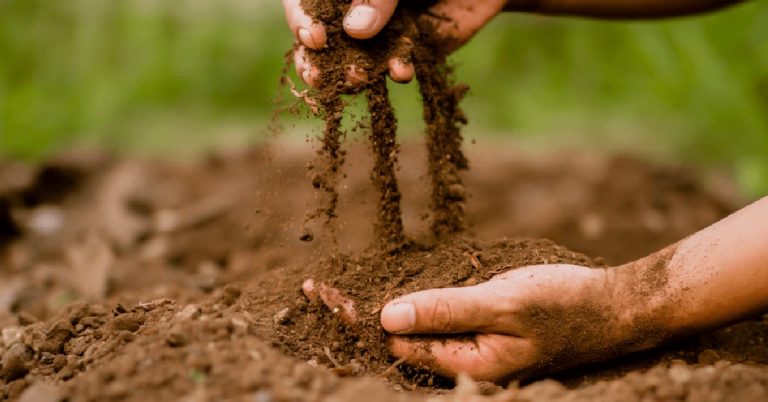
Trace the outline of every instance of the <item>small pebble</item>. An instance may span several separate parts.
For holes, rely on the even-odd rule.
[[[290,315],[291,311],[289,307],[287,307],[279,311],[274,315],[273,320],[276,325],[285,325],[289,323],[290,321]]]

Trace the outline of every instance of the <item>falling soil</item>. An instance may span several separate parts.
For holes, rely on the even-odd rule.
[[[400,205],[400,196],[396,175],[396,170],[398,146],[396,142],[396,120],[393,109],[389,101],[387,89],[384,76],[379,76],[372,79],[371,85],[367,92],[368,105],[371,112],[371,130],[369,136],[374,158],[374,165],[371,178],[379,197],[378,203],[379,207],[376,228],[380,244],[390,247],[402,245],[405,240]]]
[[[391,249],[405,242],[396,174],[398,147],[396,143],[397,124],[386,86],[386,67],[389,59],[396,58],[413,63],[421,92],[426,130],[429,170],[432,188],[431,207],[432,233],[437,237],[458,233],[465,229],[464,210],[466,195],[459,171],[467,168],[467,161],[461,149],[462,143],[460,124],[466,124],[466,120],[458,105],[466,90],[466,86],[454,86],[451,82],[451,70],[448,66],[446,44],[438,40],[432,24],[422,17],[430,2],[405,3],[399,6],[383,31],[371,39],[363,41],[353,39],[344,33],[342,23],[350,2],[346,0],[303,0],[302,5],[307,12],[326,27],[328,46],[318,51],[307,49],[310,61],[320,72],[316,97],[322,108],[325,124],[318,163],[311,166],[316,170],[313,183],[326,193],[321,210],[330,218],[334,217],[338,195],[335,189],[339,168],[343,161],[343,155],[338,152],[340,133],[340,113],[343,109],[341,95],[367,92],[370,120],[370,138],[375,161],[371,178],[379,194],[378,214],[375,226],[379,243],[385,249]]]
[[[351,401],[612,401],[765,400],[768,396],[768,328],[763,319],[752,319],[638,354],[507,387],[461,380],[453,391],[444,389],[448,384],[402,364],[387,371],[396,361],[385,354],[375,312],[385,301],[420,287],[466,286],[512,266],[560,261],[591,265],[600,263],[547,241],[519,239],[552,235],[556,242],[580,251],[585,237],[592,238],[590,255],[610,255],[610,265],[627,262],[673,242],[721,218],[739,205],[729,181],[706,175],[717,187],[706,187],[698,170],[676,166],[652,165],[634,158],[572,153],[526,155],[508,147],[476,145],[467,151],[475,165],[465,176],[468,193],[474,196],[466,211],[472,237],[487,239],[515,236],[508,240],[479,241],[456,238],[428,246],[407,244],[401,253],[384,258],[366,250],[373,240],[368,217],[375,215],[377,191],[369,184],[370,148],[352,145],[348,148],[345,186],[340,186],[339,243],[345,246],[338,258],[320,260],[314,247],[295,239],[303,223],[302,208],[313,194],[305,179],[305,162],[314,152],[300,143],[277,143],[255,149],[216,152],[194,163],[116,159],[104,155],[72,154],[39,166],[0,163],[0,204],[15,230],[0,241],[0,392],[6,400],[45,401]],[[429,231],[428,223],[417,218],[431,196],[422,183],[426,165],[423,144],[403,144],[400,156],[403,222],[407,232]],[[333,283],[359,302],[362,318],[372,324],[356,332],[340,325],[334,313],[306,300],[299,290],[304,280],[317,274],[335,276]],[[304,340],[298,337],[314,315],[326,332],[308,330]],[[43,174],[67,180],[35,180]]]

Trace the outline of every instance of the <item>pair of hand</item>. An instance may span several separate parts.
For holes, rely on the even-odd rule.
[[[434,24],[440,37],[453,47],[458,47],[467,41],[506,6],[507,0],[487,0],[483,1],[463,0],[439,0],[422,17]],[[319,70],[310,64],[305,48],[320,50],[326,45],[326,31],[322,24],[313,20],[301,6],[301,0],[283,0],[288,24],[296,39],[298,46],[294,54],[294,62],[297,74],[309,85],[314,86],[319,76]],[[353,0],[343,22],[344,30],[350,37],[363,40],[372,38],[384,28],[393,14],[398,2],[397,0]],[[387,66],[390,77],[397,82],[408,82],[414,77],[414,67],[404,59],[393,58],[388,61]],[[357,81],[363,73],[349,66],[350,81]]]
[[[393,354],[414,365],[427,367],[444,376],[455,377],[460,371],[477,380],[502,382],[544,373],[595,360],[602,360],[646,346],[631,341],[635,333],[632,302],[619,269],[595,269],[571,265],[543,265],[516,269],[497,276],[489,281],[475,286],[426,290],[405,296],[388,303],[381,312],[381,323],[384,329],[392,334],[390,348]],[[303,285],[304,295],[313,300],[320,299],[329,307],[338,311],[344,321],[353,323],[357,318],[354,302],[348,299],[337,289],[308,280]],[[411,335],[439,336],[431,340]],[[622,345],[623,350],[617,350],[615,345]]]

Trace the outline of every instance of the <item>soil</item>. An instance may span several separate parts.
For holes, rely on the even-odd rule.
[[[325,199],[319,210],[327,216],[326,227],[332,227],[329,220],[335,216],[339,167],[344,163],[339,141],[343,135],[340,123],[343,110],[342,94],[366,93],[370,118],[370,140],[375,161],[371,178],[380,195],[376,224],[377,241],[384,250],[399,247],[406,239],[403,232],[400,204],[401,197],[396,175],[398,147],[396,141],[397,126],[393,108],[389,101],[386,83],[388,59],[395,57],[413,64],[422,97],[432,189],[431,207],[432,233],[437,237],[444,237],[464,230],[464,210],[466,195],[459,171],[467,169],[467,161],[461,149],[462,141],[460,125],[467,122],[458,104],[466,91],[466,86],[452,84],[452,69],[448,67],[446,42],[438,39],[432,24],[424,18],[425,11],[431,2],[413,2],[400,5],[384,29],[372,39],[360,41],[350,37],[343,32],[343,19],[350,4],[350,0],[302,0],[302,6],[309,15],[326,27],[327,46],[319,50],[306,49],[310,61],[320,72],[317,84],[318,89],[312,95],[320,106],[325,125],[318,161],[310,167],[314,174],[313,183],[325,193]],[[315,218],[320,214],[314,213],[309,218]]]
[[[455,237],[430,245],[408,243],[395,252],[382,254],[377,250],[368,251],[360,256],[328,256],[309,268],[313,279],[325,281],[326,285],[343,291],[344,296],[354,301],[354,308],[357,312],[354,324],[337,312],[331,310],[319,300],[314,302],[302,299],[287,309],[282,317],[284,321],[277,329],[281,341],[292,353],[304,359],[317,361],[356,373],[386,374],[389,380],[407,387],[416,384],[431,386],[442,381],[429,372],[412,368],[399,371],[393,370],[391,356],[387,349],[387,337],[379,322],[379,312],[388,301],[406,294],[425,289],[474,285],[488,280],[495,275],[523,266],[551,263],[568,263],[586,266],[597,265],[588,258],[556,245],[549,240],[507,239],[485,242]]]
[[[587,154],[527,154],[495,145],[469,147],[474,170],[466,173],[469,231],[472,238],[412,247],[389,260],[371,259],[365,251],[374,239],[369,223],[378,207],[378,193],[370,184],[371,160],[366,146],[350,145],[339,191],[338,242],[341,255],[332,264],[322,242],[300,242],[304,207],[314,197],[305,179],[305,162],[314,152],[295,143],[277,143],[249,150],[216,152],[201,160],[186,162],[125,160],[98,153],[74,152],[38,166],[0,162],[0,195],[3,224],[0,271],[1,391],[5,399],[31,401],[218,400],[295,401],[416,400],[579,401],[606,400],[764,400],[768,395],[768,328],[762,319],[749,320],[647,352],[505,388],[460,379],[457,387],[403,365],[386,371],[394,362],[376,341],[383,335],[367,326],[354,349],[331,313],[306,301],[300,290],[303,280],[326,268],[328,275],[338,272],[336,285],[350,290],[371,321],[382,302],[418,287],[470,284],[504,268],[536,262],[527,251],[538,250],[541,257],[588,264],[620,264],[661,248],[717,220],[742,204],[727,178],[684,167],[649,164],[630,157]],[[430,231],[430,223],[421,219],[431,203],[423,144],[403,144],[399,164],[404,232],[412,239]],[[309,332],[304,340],[294,336],[313,314],[329,332]],[[549,242],[529,238],[551,237],[555,242],[599,258],[589,259]],[[359,273],[356,265],[379,264],[370,277]]]

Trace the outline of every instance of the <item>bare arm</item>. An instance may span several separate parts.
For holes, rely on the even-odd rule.
[[[681,333],[723,325],[756,313],[768,311],[768,196],[672,246],[661,252],[618,269],[631,270],[638,266],[646,272],[645,277],[664,285],[655,292],[651,306],[661,313],[665,311],[669,313],[664,319],[671,333]],[[665,255],[670,256],[664,269]]]
[[[463,371],[475,378],[500,382],[605,359],[652,347],[669,339],[727,324],[752,315],[768,311],[768,196],[705,229],[648,257],[615,268],[593,269],[568,265],[533,266],[510,271],[482,284],[461,288],[433,289],[407,295],[389,303],[382,311],[381,321],[384,328],[395,335],[391,345],[393,353],[412,363],[426,365],[445,375],[452,376]],[[414,334],[462,334],[473,335],[473,341],[467,341],[466,336],[432,341],[408,337]]]
[[[742,2],[742,0],[512,0],[508,3],[507,10],[529,12],[551,15],[569,15],[608,19],[651,19],[680,16],[703,13],[716,10]]]

